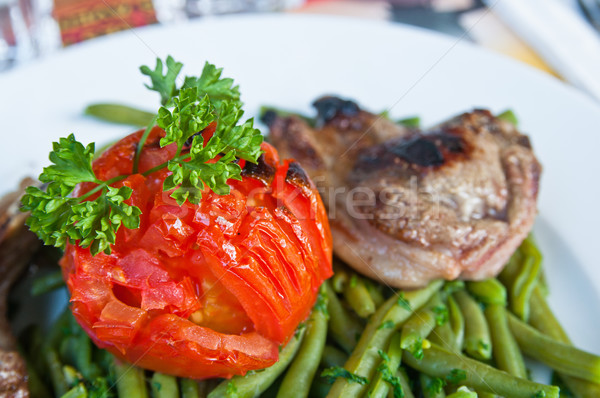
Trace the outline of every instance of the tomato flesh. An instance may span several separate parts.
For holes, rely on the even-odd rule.
[[[72,311],[78,321],[96,343],[121,358],[144,368],[190,378],[228,377],[272,365],[278,358],[279,346],[287,342],[300,322],[306,319],[315,301],[319,286],[331,273],[331,239],[324,207],[312,183],[301,185],[288,178],[289,160],[281,164],[274,148],[264,142],[261,166],[272,171],[266,178],[246,174],[241,181],[230,180],[231,194],[220,196],[206,189],[198,206],[187,202],[180,207],[161,186],[170,172],[165,168],[149,175],[133,174],[113,186],[130,186],[134,192],[127,203],[141,208],[140,228],[133,230],[120,228],[110,256],[102,253],[94,257],[89,250],[69,244],[61,263],[71,296]],[[118,142],[94,161],[94,172],[103,180],[131,173],[135,151],[142,132],[137,132]],[[146,143],[140,159],[140,174],[172,158],[176,150],[172,145],[162,148],[157,144],[165,132],[154,127]],[[93,184],[82,184],[77,191],[82,194],[93,188]],[[215,130],[212,125],[204,134],[210,135]]]

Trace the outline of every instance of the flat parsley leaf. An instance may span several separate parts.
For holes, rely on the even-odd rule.
[[[356,375],[342,367],[335,366],[326,369],[321,373],[321,377],[326,378],[328,382],[333,383],[336,379],[341,377],[345,379],[351,383],[357,383],[363,385],[367,385],[370,381],[365,377]]]
[[[167,56],[166,63],[167,70],[164,76],[163,73],[163,61],[157,57],[155,69],[151,70],[148,66],[141,66],[140,69],[141,73],[150,77],[152,85],[145,85],[149,89],[158,92],[161,97],[161,105],[167,105],[172,97],[177,94],[176,80],[182,68],[183,64],[174,60],[171,56]]]

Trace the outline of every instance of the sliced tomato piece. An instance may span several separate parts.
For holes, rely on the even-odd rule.
[[[191,378],[227,377],[270,366],[278,359],[278,347],[287,342],[301,321],[305,320],[315,302],[319,286],[331,273],[331,239],[324,207],[314,186],[296,162],[287,161],[281,164],[274,148],[265,143],[258,164],[241,161],[243,179],[229,181],[231,194],[220,196],[206,190],[198,206],[187,202],[180,207],[161,186],[170,173],[165,168],[146,176],[134,173],[114,186],[130,186],[134,191],[128,203],[142,209],[140,228],[133,230],[120,228],[110,256],[103,253],[93,257],[88,250],[69,244],[61,263],[71,296],[71,305],[75,317],[97,345],[107,349],[120,358],[152,370]],[[142,131],[122,139],[94,161],[94,172],[103,180],[131,173],[136,150]],[[160,149],[159,142],[165,131],[154,127],[145,145],[139,164],[141,174],[171,159],[176,151],[172,145]],[[82,184],[76,192],[81,195],[93,188],[94,184]],[[203,133],[207,139],[214,131],[214,124]]]

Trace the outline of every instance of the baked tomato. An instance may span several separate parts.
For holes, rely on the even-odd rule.
[[[241,162],[242,181],[230,180],[231,194],[220,196],[206,189],[198,206],[187,202],[180,207],[161,187],[169,173],[166,168],[148,175],[134,174],[113,185],[132,187],[133,193],[127,203],[139,207],[142,212],[139,229],[120,228],[111,254],[91,255],[90,250],[68,244],[61,264],[71,296],[72,311],[77,320],[98,346],[108,350],[118,357],[148,369],[190,378],[228,377],[272,365],[278,358],[279,346],[286,343],[311,310],[322,282],[331,275],[331,239],[325,209],[314,186],[300,166],[294,161],[280,161],[274,148],[263,142],[263,152],[257,164]],[[131,172],[134,154],[142,132],[137,132],[121,140],[101,155],[94,163],[94,172],[102,181]],[[165,131],[154,128],[145,144],[139,163],[141,173],[167,161],[174,156],[176,148],[171,145],[160,149],[159,142]],[[77,194],[88,192],[94,185],[81,185]],[[209,127],[203,134],[211,135]]]

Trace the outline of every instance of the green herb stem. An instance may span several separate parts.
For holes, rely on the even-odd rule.
[[[133,165],[132,174],[137,174],[138,172],[140,157],[146,141],[152,129],[156,124],[158,116],[159,115],[155,115],[151,120],[141,137],[139,142],[137,146]]]

